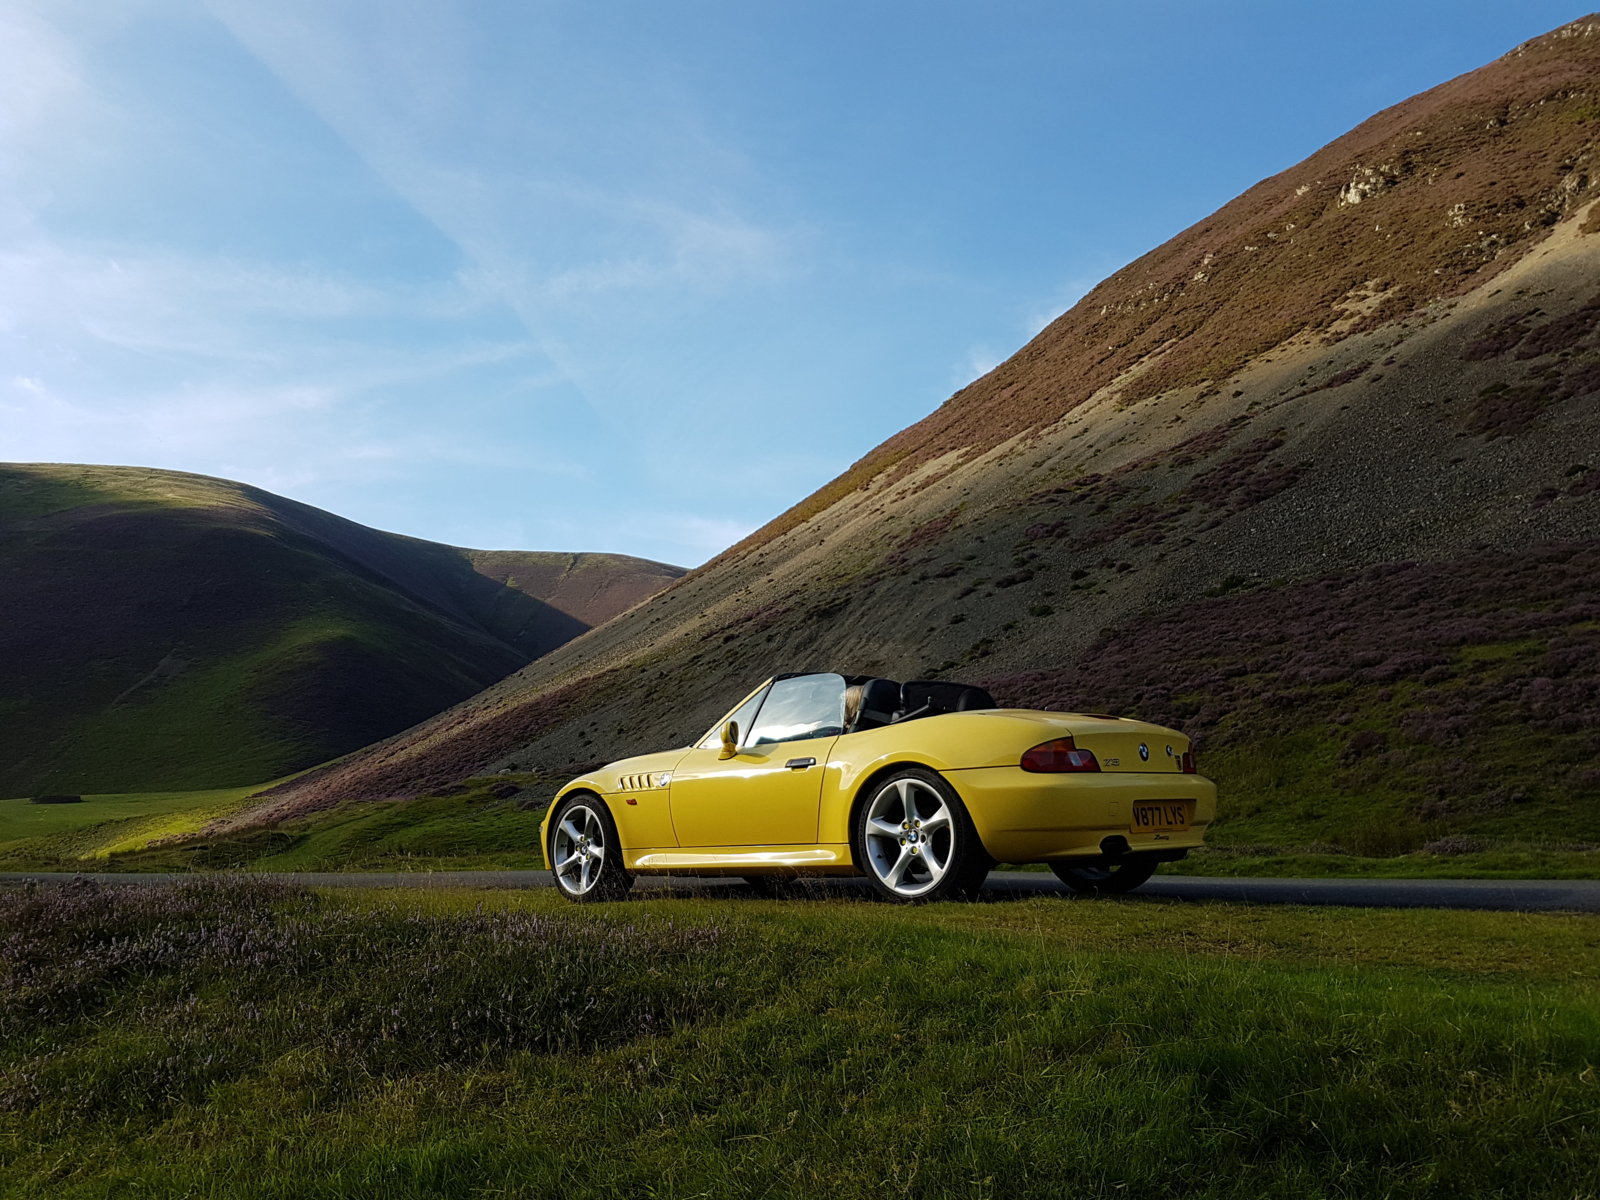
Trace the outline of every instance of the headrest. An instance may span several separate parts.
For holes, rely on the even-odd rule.
[[[890,723],[899,705],[901,692],[900,685],[890,680],[875,677],[861,685],[861,699],[858,713],[852,727],[852,731],[879,727]]]

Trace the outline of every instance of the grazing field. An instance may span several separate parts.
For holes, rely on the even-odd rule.
[[[748,900],[738,892],[573,909],[547,893],[316,893],[235,879],[124,891],[79,884],[0,891],[0,1195],[293,1197],[648,1196],[1006,1197],[1061,1194],[1238,1197],[1594,1196],[1600,1180],[1600,921],[1586,917],[1041,900],[903,909],[857,899]]]

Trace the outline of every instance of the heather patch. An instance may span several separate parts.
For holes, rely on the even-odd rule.
[[[1369,371],[1374,364],[1371,360],[1366,360],[1332,374],[1329,378],[1296,394],[1290,399],[1298,399],[1321,391],[1333,389],[1344,386],[1358,379]]]
[[[1182,495],[1202,506],[1220,509],[1227,513],[1235,513],[1260,502],[1292,485],[1304,467],[1272,462],[1269,456],[1284,444],[1285,430],[1276,430],[1271,434],[1255,439],[1244,449],[1196,477]]]
[[[1544,322],[1527,329],[1514,345],[1515,358],[1524,359],[1573,350],[1600,326],[1600,295],[1567,315]]]
[[[1459,356],[1466,361],[1482,361],[1500,357],[1514,350],[1527,334],[1530,317],[1524,313],[1496,321],[1463,346]]]
[[[32,1121],[65,1126],[91,1118],[148,1120],[178,1105],[200,1103],[231,1083],[258,1074],[291,1056],[313,1082],[314,1102],[326,1102],[442,1066],[494,1067],[517,1055],[593,1049],[691,1024],[721,1010],[731,993],[725,977],[696,971],[695,961],[718,954],[724,936],[714,924],[685,928],[660,920],[608,921],[601,926],[526,912],[484,909],[445,916],[419,911],[357,911],[280,884],[231,881],[164,887],[106,888],[83,882],[0,892],[0,1113],[28,1113]]]
[[[1584,344],[1600,322],[1600,296],[1568,315],[1530,328],[1520,321],[1497,325],[1467,347],[1463,357],[1491,357],[1514,352],[1517,360],[1558,354],[1555,360],[1531,369],[1521,381],[1499,380],[1484,387],[1476,397],[1467,417],[1466,430],[1492,438],[1517,434],[1555,403],[1600,392],[1600,357]]]
[[[1085,656],[1086,668],[1019,674],[985,681],[1002,703],[1067,710],[1119,712],[1182,728],[1200,741],[1205,769],[1219,779],[1223,809],[1216,835],[1223,840],[1330,841],[1362,853],[1406,853],[1453,834],[1600,839],[1600,634],[1600,544],[1585,542],[1430,564],[1394,563],[1280,588],[1259,588],[1206,599],[1112,633]]]
[[[1469,432],[1492,438],[1511,436],[1525,428],[1560,397],[1559,389],[1549,380],[1534,380],[1514,385],[1500,381],[1483,389],[1475,400],[1468,416],[1466,427]]]
[[[1072,536],[1076,544],[1086,548],[1111,544],[1137,546],[1164,542],[1181,520],[1197,512],[1211,516],[1206,529],[1294,485],[1309,464],[1286,464],[1271,457],[1286,442],[1284,429],[1255,439],[1235,453],[1196,475],[1184,486],[1159,499],[1128,503],[1135,491],[1127,476],[1153,466],[1187,464],[1206,449],[1224,445],[1231,428],[1224,424],[1169,450],[1131,463],[1110,474],[1088,474],[1068,485],[1035,493],[1026,503],[1053,503],[1087,507],[1090,517],[1115,512],[1111,519],[1097,525],[1072,511],[1053,521],[1035,523],[1024,530],[1022,543]]]

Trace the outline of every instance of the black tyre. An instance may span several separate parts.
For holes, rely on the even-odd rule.
[[[857,861],[879,894],[899,902],[914,903],[976,896],[993,865],[957,792],[940,774],[923,768],[906,768],[876,783],[857,813],[851,835]]]
[[[1119,859],[1090,864],[1074,865],[1063,863],[1051,863],[1051,869],[1058,879],[1074,892],[1087,895],[1123,894],[1137,888],[1149,880],[1157,869],[1160,860],[1152,856],[1131,855]]]
[[[564,801],[551,821],[547,858],[558,890],[567,898],[576,902],[590,902],[620,899],[631,889],[635,878],[623,867],[620,842],[614,822],[605,804],[592,794],[578,794]]]

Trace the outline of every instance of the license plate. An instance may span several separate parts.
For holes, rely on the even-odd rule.
[[[1193,801],[1153,801],[1133,803],[1132,809],[1131,831],[1135,833],[1181,831],[1190,828]]]

